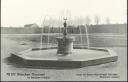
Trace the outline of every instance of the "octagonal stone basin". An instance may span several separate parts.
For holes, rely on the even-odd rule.
[[[59,54],[57,54],[57,50],[56,48],[44,49],[46,48],[39,49],[41,48],[32,48],[34,49],[30,49],[20,52],[16,53],[12,53],[11,56],[12,58],[17,59],[20,61],[21,61],[27,66],[32,67],[36,66],[43,67],[63,67],[74,68],[74,67],[76,68],[88,66],[102,64],[106,63],[113,62],[117,61],[118,57],[114,51],[109,49],[105,49],[89,48],[90,49],[85,48],[81,49],[77,48],[73,49],[73,53],[71,54],[69,54],[65,56],[59,56]]]

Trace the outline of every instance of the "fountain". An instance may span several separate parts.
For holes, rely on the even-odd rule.
[[[107,63],[112,62],[113,62],[117,61],[118,57],[114,51],[110,49],[90,48],[92,47],[77,47],[73,45],[74,40],[75,42],[75,37],[68,36],[67,31],[67,24],[66,20],[67,20],[65,17],[64,22],[63,36],[59,37],[56,37],[56,41],[58,42],[58,47],[40,48],[34,48],[23,51],[22,52],[12,53],[11,56],[14,59],[18,59],[18,61],[20,61],[25,65],[31,67],[37,66],[42,67],[62,67],[67,68],[65,67],[72,68],[77,68],[81,67],[90,66],[94,65]],[[88,36],[88,34],[86,35]],[[88,39],[88,37],[86,38]]]
[[[67,37],[67,28],[66,30],[67,25],[66,20],[68,19],[63,19],[65,20],[64,25],[64,30],[63,35],[65,36],[61,37],[58,37],[56,38],[58,42],[57,54],[62,56],[62,55],[66,56],[64,55],[72,54],[73,46],[73,42],[74,38],[72,37]]]

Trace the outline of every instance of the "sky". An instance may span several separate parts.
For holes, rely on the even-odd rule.
[[[40,26],[44,20],[45,17],[45,20],[49,20],[50,18],[55,19],[57,19],[61,21],[63,20],[62,18],[66,16],[70,19],[74,19],[79,17],[84,18],[87,16],[89,16],[90,17],[92,21],[91,23],[93,24],[95,22],[93,21],[95,16],[100,16],[101,20],[101,23],[105,23],[106,16],[107,17],[109,17],[112,24],[113,23],[126,23],[127,19],[127,0],[1,0],[1,25],[4,26],[23,26],[26,24],[36,23]]]

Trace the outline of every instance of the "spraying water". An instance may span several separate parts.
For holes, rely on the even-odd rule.
[[[89,38],[88,30],[88,26],[86,24],[85,28],[87,41],[87,47],[89,50],[90,45]]]
[[[83,45],[82,33],[81,27],[78,25],[78,26],[80,33],[80,43],[81,41],[80,46],[82,49]]]
[[[41,48],[43,48],[44,47],[43,42],[43,36],[46,36],[47,38],[47,43],[45,44],[45,48],[48,48],[49,42],[49,34],[48,34],[50,32],[50,28],[49,30],[50,26],[50,23],[48,23],[48,25],[45,26],[49,28],[47,29],[46,29],[48,33],[47,34],[47,35],[44,35],[44,30],[45,22],[48,22],[50,21],[48,20],[46,21],[46,17],[45,15],[42,26],[42,30],[40,31],[42,31],[41,36]],[[46,23],[46,24],[47,24],[47,23]]]
[[[49,27],[49,33],[51,33],[51,36],[50,37],[48,37],[48,41],[50,45],[49,45],[50,47],[54,46],[54,38],[53,37],[54,37],[53,27],[54,28],[53,22],[54,23],[54,19],[52,17],[50,17],[50,24],[52,25]],[[51,27],[51,28],[50,28]],[[51,41],[51,42],[50,41]],[[50,43],[51,43],[51,44]]]
[[[45,15],[43,22],[41,26],[42,26],[41,31],[41,42],[39,43],[41,43],[40,47],[42,50],[43,46],[43,41],[42,43],[43,39],[43,35],[44,33],[43,32],[45,19],[46,17]]]
[[[50,37],[50,33],[49,35],[50,31],[50,22],[48,26],[48,30],[47,39],[48,37],[47,41],[46,48],[48,48],[50,43],[50,39],[49,41]]]

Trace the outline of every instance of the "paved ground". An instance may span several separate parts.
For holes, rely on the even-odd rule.
[[[23,68],[18,68],[8,64],[8,63],[5,62],[5,58],[9,57],[11,52],[17,52],[28,49],[29,48],[36,45],[36,43],[32,45],[31,42],[26,45],[22,45],[21,46],[20,41],[13,40],[6,38],[4,37],[6,36],[2,36],[1,39],[1,64],[2,66],[1,71],[2,75],[1,79],[4,80],[8,80],[17,81],[17,80],[21,81],[30,80],[34,81],[34,80],[38,81],[49,80],[60,80],[82,81],[86,81],[107,80],[107,81],[112,80],[126,80],[127,76],[126,77],[127,71],[127,48],[125,47],[109,47],[112,49],[116,52],[119,57],[118,61],[116,62],[109,63],[95,66],[91,66],[82,68],[72,69],[41,69]],[[11,73],[13,75],[8,75]]]

